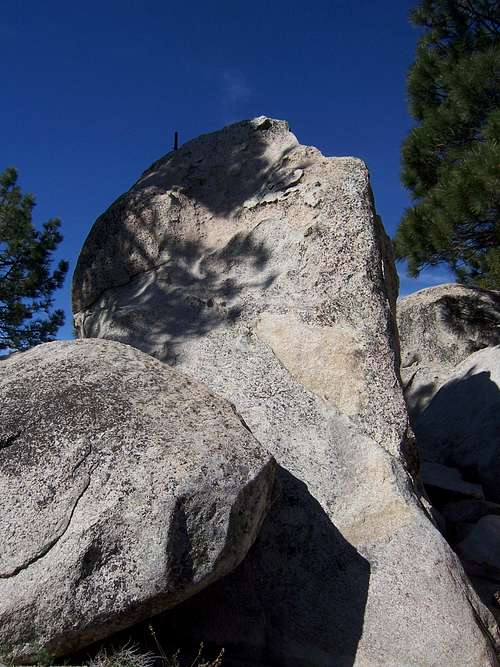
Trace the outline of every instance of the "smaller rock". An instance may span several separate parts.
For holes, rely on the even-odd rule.
[[[475,523],[480,520],[483,516],[490,515],[500,515],[500,504],[495,503],[484,500],[472,499],[466,499],[447,504],[441,511],[446,520],[452,523]]]
[[[469,533],[467,537],[457,545],[457,551],[465,562],[466,570],[472,570],[476,576],[480,576],[479,573],[481,571],[485,577],[492,579],[496,581],[500,581],[500,516],[496,515],[490,515],[482,517],[473,530]]]
[[[432,489],[437,489],[439,497],[449,495],[453,497],[466,496],[478,499],[484,499],[484,495],[480,485],[470,483],[464,480],[458,470],[438,463],[430,462],[423,462],[421,466],[421,477],[428,493],[432,496]],[[438,492],[445,492],[444,494]]]
[[[455,533],[453,543],[462,542],[475,528],[475,523],[459,523],[454,526]]]
[[[57,657],[69,654],[172,607],[234,570],[249,552],[274,496],[274,459],[258,443],[232,406],[174,369],[127,345],[103,340],[53,341],[19,354],[0,365],[0,657],[21,664],[30,663],[41,650]]]
[[[500,292],[492,291],[456,284],[443,284],[416,292],[398,301],[398,324],[401,346],[401,373],[404,391],[411,417],[415,418],[424,410],[454,367],[475,351],[500,344]]]
[[[486,348],[472,354],[464,361],[456,367],[422,414],[414,421],[413,426],[422,460],[431,461],[466,471],[481,484],[485,497],[490,501],[500,504],[500,403],[500,346]]]

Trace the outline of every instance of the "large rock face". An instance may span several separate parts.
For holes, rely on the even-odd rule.
[[[178,603],[234,569],[246,554],[260,527],[272,495],[274,463],[226,402],[213,397],[205,388],[132,347],[110,341],[49,342],[23,354],[16,354],[0,364],[0,508],[0,651],[19,662],[29,661],[41,649],[57,655],[70,652]]]
[[[457,559],[424,511],[407,470],[414,466],[412,446],[407,437],[408,420],[399,380],[399,356],[395,322],[396,279],[387,239],[374,211],[366,166],[355,158],[324,158],[317,149],[299,145],[284,122],[261,117],[197,139],[154,164],[94,225],[82,252],[74,278],[74,316],[82,337],[103,337],[128,342],[206,382],[211,389],[233,402],[255,435],[278,459],[281,496],[270,512],[251,551],[237,570],[164,617],[164,629],[225,645],[227,664],[294,667],[345,666],[494,665],[496,660],[485,631],[491,619],[472,591]]]
[[[401,373],[405,395],[410,413],[415,417],[427,406],[441,384],[447,379],[454,367],[475,351],[500,344],[500,293],[456,284],[445,284],[419,291],[398,301],[397,311],[401,350]]]

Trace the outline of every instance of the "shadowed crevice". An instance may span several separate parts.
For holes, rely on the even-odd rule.
[[[370,564],[341,534],[309,491],[305,484],[279,465],[276,472],[280,491],[263,524],[256,541],[246,557],[234,571],[168,611],[87,649],[86,655],[94,655],[102,645],[119,646],[128,641],[137,642],[141,648],[158,654],[158,643],[168,656],[180,649],[182,667],[190,667],[201,641],[205,645],[204,656],[212,659],[224,648],[224,667],[256,666],[265,667],[353,667],[362,633],[370,579]],[[73,656],[70,662],[75,665],[84,657],[83,653]]]
[[[420,453],[423,460],[432,461],[463,471],[467,479],[472,479],[482,484],[486,499],[500,503],[500,486],[498,482],[500,478],[500,392],[495,382],[491,381],[489,372],[475,373],[473,368],[463,377],[444,384],[426,409],[415,422],[414,429]]]
[[[179,646],[191,649],[203,641],[209,646],[225,648],[224,666],[255,664],[273,667],[307,667],[311,665],[353,667],[362,631],[370,577],[370,565],[341,534],[303,483],[283,468],[278,466],[277,476],[281,487],[281,496],[272,508],[254,545],[245,559],[235,571],[177,607],[153,620],[157,636],[167,647],[174,637]]]

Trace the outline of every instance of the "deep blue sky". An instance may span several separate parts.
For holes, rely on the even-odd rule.
[[[370,169],[377,207],[391,236],[409,199],[399,180],[399,147],[411,124],[406,103],[405,74],[413,59],[417,33],[407,22],[414,0],[316,0],[230,1],[90,0],[80,3],[57,0],[24,0],[19,3],[0,0],[0,60],[3,70],[0,111],[0,170],[11,165],[19,169],[21,186],[36,195],[35,223],[59,216],[65,238],[58,255],[69,260],[73,271],[79,250],[95,218],[155,160],[171,148],[173,129],[179,130],[181,142],[240,119],[263,115],[287,119],[301,143],[316,145],[327,155],[363,157]],[[448,279],[441,270],[415,282],[402,278],[402,294]],[[71,337],[70,276],[56,303],[69,313],[61,337]]]

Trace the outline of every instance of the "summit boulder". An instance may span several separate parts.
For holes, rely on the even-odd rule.
[[[414,480],[418,465],[399,377],[400,358],[396,324],[397,280],[389,242],[375,209],[367,168],[359,158],[325,158],[317,148],[300,145],[284,121],[261,117],[199,137],[157,161],[96,222],[85,243],[74,275],[73,300],[76,326],[81,338],[104,338],[128,343],[183,371],[235,405],[252,432],[277,460],[280,493],[246,558],[236,570],[166,614],[156,631],[225,646],[227,664],[282,667],[454,665],[458,667],[494,665],[493,620],[469,585],[459,561],[433,523]]]

